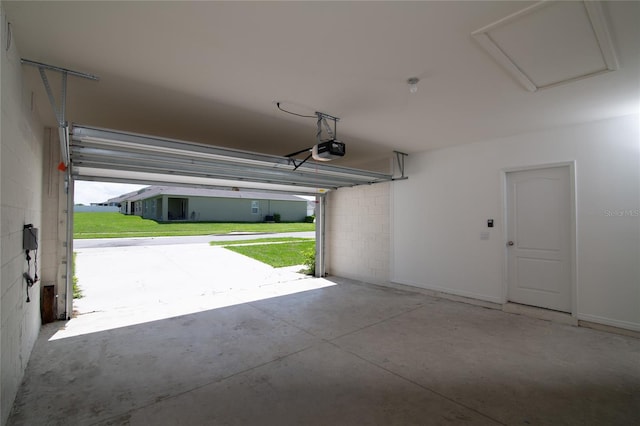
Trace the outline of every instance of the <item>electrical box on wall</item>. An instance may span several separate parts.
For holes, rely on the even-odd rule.
[[[36,250],[38,247],[38,229],[33,227],[32,225],[25,225],[23,231],[23,250]]]

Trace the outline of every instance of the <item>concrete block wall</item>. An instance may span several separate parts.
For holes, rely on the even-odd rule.
[[[328,194],[326,209],[326,243],[325,262],[327,274],[382,284],[389,282],[390,250],[390,183],[379,184],[339,189]]]
[[[41,325],[40,312],[40,282],[30,289],[31,302],[26,304],[26,284],[22,274],[28,270],[22,245],[23,225],[29,223],[41,229],[42,193],[42,182],[43,126],[38,122],[31,92],[27,92],[22,80],[22,68],[14,37],[7,50],[7,21],[0,3],[1,28],[0,35],[1,122],[0,129],[0,236],[1,240],[0,257],[0,387],[0,424],[5,425]]]
[[[56,304],[56,318],[64,318],[69,316],[66,305],[66,237],[67,222],[66,213],[67,206],[66,199],[65,176],[57,167],[60,161],[60,149],[57,129],[45,129],[44,134],[43,160],[42,203],[42,228],[40,232],[41,272],[41,279],[42,285],[54,285],[57,297]]]

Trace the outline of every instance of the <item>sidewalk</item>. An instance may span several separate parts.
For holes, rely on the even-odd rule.
[[[249,239],[271,238],[278,237],[315,238],[315,231],[307,232],[275,233],[243,234],[205,235],[195,236],[154,237],[107,238],[93,239],[74,239],[74,248],[116,247],[133,246],[167,245],[180,244],[190,244],[207,243],[211,241],[231,241]]]

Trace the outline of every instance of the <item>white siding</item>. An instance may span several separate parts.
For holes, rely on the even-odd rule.
[[[224,221],[235,222],[263,222],[267,214],[280,213],[282,222],[302,222],[306,214],[306,201],[262,200],[223,198],[197,197],[189,197],[188,204],[189,211],[188,216],[189,218],[193,216],[195,221],[216,221],[220,222]],[[252,213],[252,201],[258,201],[258,213]]]

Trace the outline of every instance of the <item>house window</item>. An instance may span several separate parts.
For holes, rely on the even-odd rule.
[[[254,214],[259,214],[259,201],[252,201],[251,204],[251,213]]]

